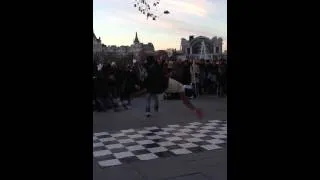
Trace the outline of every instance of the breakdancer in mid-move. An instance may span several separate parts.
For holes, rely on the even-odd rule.
[[[162,59],[155,60],[154,56],[148,56],[147,59],[147,76],[144,82],[145,90],[147,93],[146,118],[151,116],[150,107],[151,102],[151,98],[154,99],[154,111],[158,113],[159,107],[159,102],[158,95],[164,93],[164,92],[169,93],[179,93],[184,105],[191,110],[194,111],[198,118],[202,119],[203,114],[201,110],[202,109],[197,108],[189,101],[188,97],[185,96],[185,90],[183,85],[177,81],[169,77],[163,62],[162,63]]]

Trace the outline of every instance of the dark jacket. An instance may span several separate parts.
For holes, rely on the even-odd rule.
[[[94,80],[94,91],[96,96],[98,97],[102,97],[106,96],[107,90],[107,84],[105,80],[105,78],[102,71],[97,71],[96,76],[96,78]]]
[[[184,73],[183,75],[184,71],[184,69],[183,64],[176,64],[174,68],[175,73],[173,74],[175,74],[174,79],[180,82],[182,82],[184,77],[183,78]]]
[[[131,93],[135,91],[135,85],[139,85],[139,81],[137,76],[134,71],[126,70],[124,72],[123,78],[124,88],[124,92],[129,93]]]
[[[163,93],[167,86],[168,81],[164,73],[163,74],[163,70],[162,66],[156,63],[152,63],[154,64],[148,65],[147,70],[147,77],[144,82],[144,86],[147,90],[147,92],[155,94],[158,94]]]
[[[189,64],[184,64],[183,67],[183,79],[181,83],[185,85],[189,85],[191,83],[191,79],[190,66]]]

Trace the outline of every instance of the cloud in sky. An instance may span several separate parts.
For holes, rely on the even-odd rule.
[[[131,45],[137,30],[139,38],[143,43],[152,42],[156,49],[180,48],[180,40],[182,37],[186,38],[190,35],[201,36],[199,35],[211,37],[220,36],[225,40],[223,49],[226,49],[227,31],[227,0],[161,0],[160,5],[156,10],[160,15],[165,10],[170,11],[170,14],[161,16],[157,21],[147,20],[146,16],[142,15],[137,9],[133,7],[134,0],[93,0],[93,27],[96,35],[101,37],[104,44],[111,45]]]

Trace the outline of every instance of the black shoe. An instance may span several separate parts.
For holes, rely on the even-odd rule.
[[[127,110],[129,109],[126,104],[121,105]]]
[[[155,107],[154,110],[155,112],[159,112],[159,107]]]
[[[151,113],[150,112],[146,112],[145,116],[148,118],[151,117]]]

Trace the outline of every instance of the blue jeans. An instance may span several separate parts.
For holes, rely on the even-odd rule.
[[[154,110],[157,111],[158,111],[159,105],[159,101],[158,96],[157,94],[149,93],[147,95],[147,99],[146,112],[150,112],[151,100],[152,97],[154,100]]]

